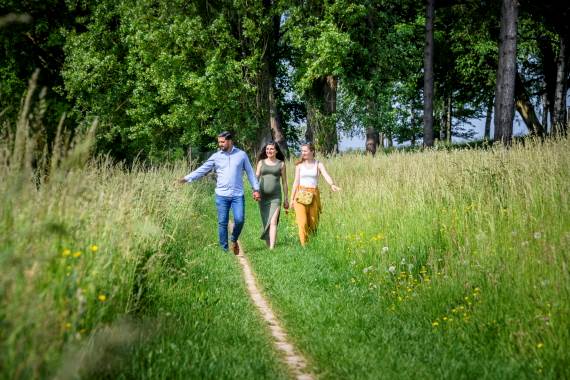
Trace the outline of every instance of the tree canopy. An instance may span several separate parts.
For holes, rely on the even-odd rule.
[[[98,116],[97,150],[123,160],[138,158],[158,160],[184,157],[190,148],[202,151],[214,148],[213,137],[222,130],[232,130],[245,148],[254,151],[267,139],[276,138],[285,148],[311,139],[324,154],[337,151],[339,132],[355,135],[374,128],[388,141],[421,141],[423,136],[424,62],[426,3],[407,0],[344,0],[328,1],[306,0],[222,1],[106,0],[96,1],[58,0],[17,2],[0,1],[0,30],[2,45],[0,52],[0,116],[3,135],[11,133],[28,80],[36,69],[40,70],[39,85],[44,87],[46,141],[53,140],[55,126],[64,111],[67,115],[66,127],[72,133]],[[501,9],[498,3],[479,0],[436,1],[433,16],[433,133],[436,140],[450,140],[451,136],[473,137],[473,130],[464,126],[474,118],[491,117],[499,60]],[[567,47],[569,30],[566,22],[569,8],[552,1],[521,1],[518,15],[515,104],[531,134],[566,133],[566,97],[569,76]]]

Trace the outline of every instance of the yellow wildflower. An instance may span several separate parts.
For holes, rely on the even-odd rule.
[[[63,250],[62,255],[63,257],[67,257],[70,256],[71,252],[71,250],[66,248],[66,249]]]
[[[98,297],[98,300],[102,302],[105,302],[107,298],[106,295],[102,294],[101,293]]]
[[[545,345],[541,342],[542,343],[538,343],[537,346],[538,349],[542,349],[544,346]]]
[[[79,251],[75,251],[77,252],[73,253],[73,257],[78,258],[81,256],[81,252]]]
[[[439,324],[439,322],[435,321],[433,322],[432,323],[432,327],[437,327]]]
[[[96,252],[98,251],[98,246],[96,245],[91,245],[90,248],[91,252],[95,253]]]

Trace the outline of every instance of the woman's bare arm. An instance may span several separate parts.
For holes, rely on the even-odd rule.
[[[341,190],[341,188],[335,185],[335,184],[332,178],[327,171],[323,163],[319,162],[318,166],[320,172],[326,181],[331,187],[331,190],[334,192]]]
[[[284,161],[282,164],[281,171],[281,175],[282,185],[284,197],[284,205],[286,209],[289,207],[289,202],[287,197],[288,195],[288,183],[287,179],[286,166]]]
[[[290,204],[294,204],[294,201],[298,185],[299,185],[300,171],[300,167],[298,164],[295,168],[295,176],[294,183],[293,183],[291,191]]]

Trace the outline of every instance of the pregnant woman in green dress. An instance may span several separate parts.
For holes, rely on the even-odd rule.
[[[269,249],[273,249],[275,245],[277,233],[277,228],[282,199],[284,198],[284,208],[288,211],[289,205],[287,196],[288,192],[286,173],[285,158],[278,145],[274,142],[269,142],[261,151],[258,160],[256,173],[260,186],[261,199],[259,204],[263,230],[261,237],[268,245]]]

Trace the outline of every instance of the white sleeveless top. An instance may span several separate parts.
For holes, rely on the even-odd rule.
[[[299,173],[300,177],[299,181],[299,185],[303,187],[313,188],[317,188],[318,178],[318,161],[316,161],[312,168],[306,168],[304,163],[299,164],[300,168],[300,172]]]

